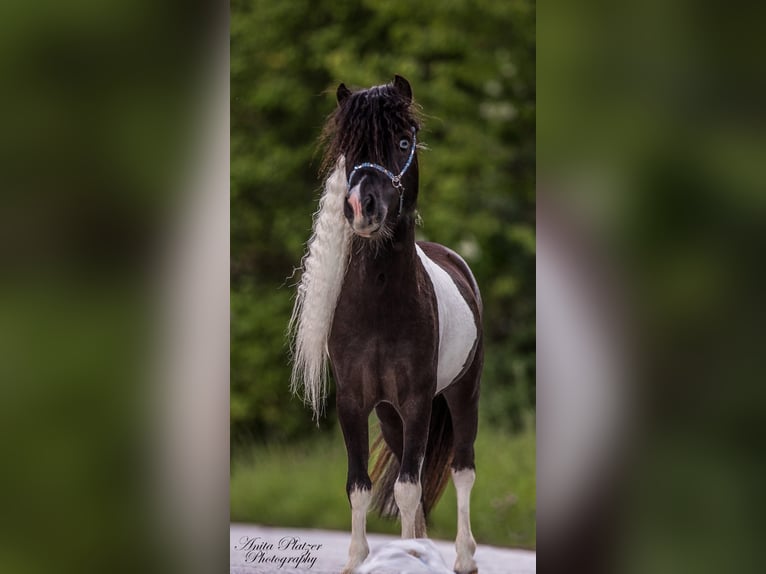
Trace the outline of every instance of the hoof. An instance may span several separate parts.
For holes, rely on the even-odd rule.
[[[346,564],[341,572],[343,574],[353,574],[356,570],[365,560],[369,554],[369,546],[366,539],[359,541],[353,541],[350,546],[349,549],[348,559]]]
[[[478,574],[478,567],[473,557],[475,553],[477,546],[475,541],[470,534],[467,538],[462,538],[456,542],[457,558],[454,565],[454,572],[457,574]]]
[[[364,552],[356,555],[355,557],[349,559],[347,563],[341,572],[341,574],[353,574],[359,566],[361,566],[365,559],[369,553],[368,547],[367,549],[366,547]]]
[[[478,567],[473,559],[469,559],[469,561],[462,562],[458,561],[455,563],[454,570],[455,574],[478,574]]]

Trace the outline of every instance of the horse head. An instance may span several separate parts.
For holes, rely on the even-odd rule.
[[[354,92],[341,83],[337,90],[336,130],[339,143],[338,150],[345,158],[346,174],[348,185],[344,214],[354,233],[365,238],[389,236],[402,214],[411,213],[417,204],[418,172],[416,148],[418,123],[412,111],[412,91],[407,79],[397,75],[392,83]]]

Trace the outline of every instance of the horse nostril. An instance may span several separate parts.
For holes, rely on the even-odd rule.
[[[364,212],[368,217],[372,216],[375,212],[375,200],[372,195],[368,195],[365,200],[364,205]]]

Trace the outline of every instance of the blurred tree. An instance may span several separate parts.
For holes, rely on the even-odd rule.
[[[420,238],[441,242],[458,250],[474,269],[485,303],[486,368],[483,383],[483,421],[516,429],[535,404],[534,208],[535,204],[535,9],[533,0],[495,1],[442,0],[344,3],[302,0],[279,2],[233,0],[231,22],[231,270],[232,300],[231,415],[233,444],[242,439],[291,440],[313,430],[310,414],[288,391],[289,369],[285,331],[292,303],[291,274],[303,254],[319,192],[317,138],[325,118],[335,105],[334,92],[339,81],[358,88],[389,82],[395,72],[408,77],[427,120],[420,137],[429,149],[421,153]],[[331,415],[320,424],[335,424]]]

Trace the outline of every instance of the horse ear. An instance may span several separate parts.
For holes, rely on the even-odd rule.
[[[412,100],[412,90],[408,80],[403,77],[399,75],[395,75],[393,84],[395,89],[409,102]]]
[[[347,97],[351,95],[351,91],[346,87],[344,83],[340,83],[337,89],[336,94],[338,104],[342,104]]]

